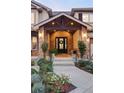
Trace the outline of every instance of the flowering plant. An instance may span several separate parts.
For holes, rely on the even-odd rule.
[[[52,91],[54,93],[59,93],[64,92],[66,88],[69,88],[67,86],[65,87],[66,84],[68,84],[69,80],[68,76],[63,75],[59,76],[52,72],[48,72],[50,73],[47,73],[47,76],[46,81],[50,89],[50,91]]]

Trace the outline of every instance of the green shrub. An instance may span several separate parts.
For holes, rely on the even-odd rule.
[[[42,81],[42,80],[39,74],[38,73],[36,74],[37,73],[31,75],[31,82],[34,83]]]
[[[78,63],[80,67],[84,67],[89,64],[89,61],[78,60],[80,61]]]
[[[81,56],[82,59],[83,57],[83,56],[86,50],[86,43],[85,45],[84,41],[78,41],[78,46]]]
[[[37,65],[38,63],[38,65],[40,68],[40,73],[42,74],[48,72],[52,72],[53,71],[52,62],[49,61],[45,59],[39,59]]]
[[[46,53],[48,49],[48,43],[47,42],[43,42],[43,44],[41,46],[43,53],[45,59],[46,57]]]
[[[53,54],[57,55],[58,54],[58,50],[56,49],[52,49],[48,52],[51,54],[55,53]]]
[[[31,61],[31,66],[34,66],[35,65],[35,61]]]
[[[93,73],[93,62],[89,61],[78,60],[80,61],[77,63],[80,69],[81,68],[83,67],[83,70],[85,70],[89,72]]]
[[[38,83],[34,83],[32,88],[32,92],[35,93],[45,93],[45,89],[43,84],[42,86],[42,82],[36,82]]]
[[[47,73],[52,72],[53,72],[52,62],[49,61],[44,58],[40,59],[37,61],[38,66],[40,67],[40,71],[38,72],[34,69],[32,69],[32,92],[35,93],[51,93],[47,91],[49,90],[50,89],[52,88],[49,88],[49,85],[47,85],[47,80],[46,82],[47,74]]]
[[[90,71],[93,71],[93,62],[91,62],[89,61],[88,65],[85,66],[86,69]]]
[[[42,58],[37,61],[38,66],[40,66],[44,64],[45,64],[46,60],[47,59]]]
[[[49,72],[46,75],[45,81],[47,85],[47,90],[49,90],[48,93],[50,93],[52,90],[54,93],[63,93],[63,92],[61,92],[63,90],[63,85],[68,84],[69,83],[69,77],[68,76],[62,75],[60,76],[56,74],[54,72]],[[64,93],[65,93],[65,92]]]
[[[38,74],[38,73],[35,69],[31,68],[31,74]]]

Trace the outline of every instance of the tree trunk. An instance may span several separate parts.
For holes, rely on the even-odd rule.
[[[83,58],[83,54],[81,52],[81,60]]]
[[[43,56],[45,60],[46,57],[46,53],[44,51]]]

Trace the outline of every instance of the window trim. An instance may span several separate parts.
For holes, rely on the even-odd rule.
[[[83,15],[83,22],[89,22],[89,14],[87,13],[83,13],[82,17]],[[87,14],[87,19],[86,20],[88,21],[84,21],[84,14],[86,16]]]
[[[83,22],[93,23],[93,18],[92,19],[91,21],[91,14],[92,16],[93,17],[93,13],[83,13],[82,18],[83,16]],[[87,15],[88,18],[87,21],[84,21],[84,15]]]
[[[83,21],[83,19],[82,15],[84,15],[82,13],[78,13],[78,16],[79,20]]]

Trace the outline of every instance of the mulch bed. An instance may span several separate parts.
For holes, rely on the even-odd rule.
[[[70,83],[68,83],[68,86],[70,87],[66,88],[67,89],[63,92],[59,92],[62,93],[68,93],[73,90],[77,88],[77,87]],[[56,93],[54,92],[50,91],[52,92],[49,93]]]
[[[84,67],[81,67],[80,69],[85,71],[91,74],[92,74],[94,73],[88,70]]]
[[[70,83],[69,86],[69,87],[65,93],[68,93],[73,90],[77,88],[77,87]]]
[[[83,70],[91,74],[93,74],[93,72],[89,71],[84,67],[80,67],[76,62],[75,65],[75,66],[82,70]]]

